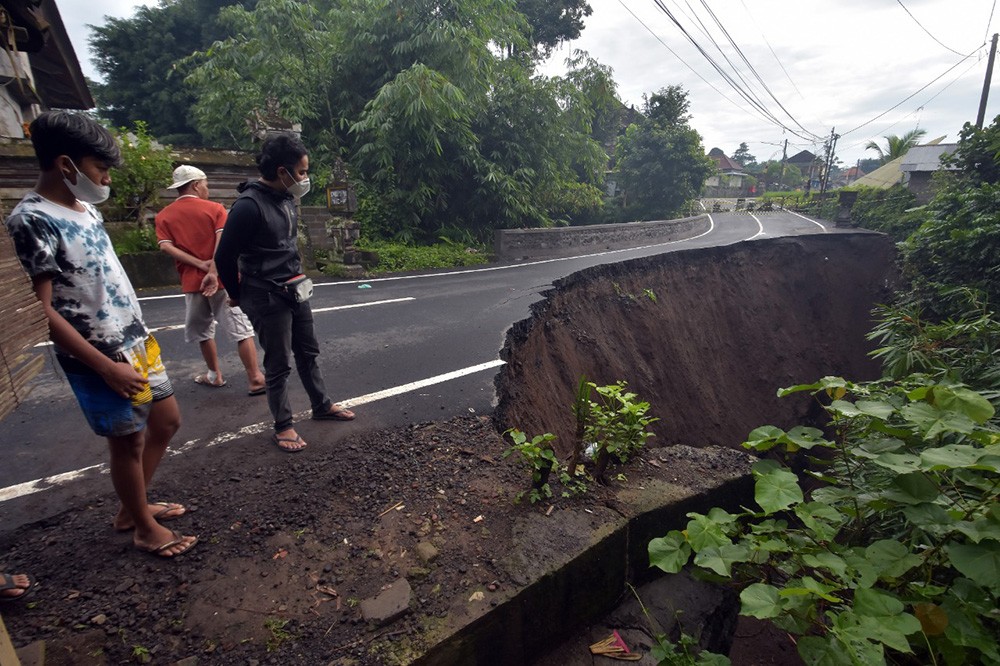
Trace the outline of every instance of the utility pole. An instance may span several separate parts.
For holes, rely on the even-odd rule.
[[[981,129],[983,125],[991,81],[993,68],[998,42],[998,32],[993,35],[992,41],[981,99],[976,124],[977,128]]]
[[[779,183],[779,187],[783,192],[784,184],[784,178],[786,166],[787,156],[787,149],[788,141],[789,140],[785,139],[784,143],[781,169]]]
[[[836,141],[839,137],[835,133],[835,127],[831,129],[831,135],[826,147],[827,148],[824,161],[825,168],[821,176],[821,185],[820,196],[824,195],[829,181],[829,177],[832,166],[834,155]]]

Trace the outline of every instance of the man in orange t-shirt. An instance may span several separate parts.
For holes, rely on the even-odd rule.
[[[221,324],[230,339],[237,343],[238,353],[248,376],[248,395],[264,395],[265,379],[258,366],[253,326],[239,307],[229,307],[224,287],[219,281],[213,258],[228,213],[222,204],[210,201],[206,174],[198,168],[182,164],[173,171],[173,182],[168,189],[177,189],[179,197],[156,215],[155,224],[159,248],[175,259],[186,304],[185,342],[198,342],[209,371],[195,377],[195,383],[216,388],[227,385],[219,367],[217,348],[214,340],[216,320]]]

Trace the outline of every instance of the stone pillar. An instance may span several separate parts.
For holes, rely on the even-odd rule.
[[[840,228],[857,226],[851,222],[851,213],[853,206],[856,202],[858,195],[858,191],[840,190],[838,200],[839,207],[835,219],[835,226]]]

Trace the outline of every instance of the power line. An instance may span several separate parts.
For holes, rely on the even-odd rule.
[[[987,22],[986,29],[983,40],[985,42],[989,40],[990,29],[992,22],[996,5],[996,0],[994,0],[993,4],[992,4],[989,18]]]
[[[939,40],[923,26],[903,3],[902,0],[897,0],[897,2],[917,25],[929,36],[937,43],[944,48],[960,56],[963,54],[945,45]]]
[[[688,40],[702,55],[724,80],[744,99],[756,108],[773,123],[799,138],[809,140],[818,136],[802,128],[808,134],[813,136],[804,136],[797,131],[789,127],[782,122],[762,103],[738,84],[711,56],[692,36],[676,17],[671,10],[664,5],[662,0],[653,0],[657,7],[666,14]]]
[[[956,68],[966,60],[974,56],[984,45],[980,45],[974,51],[957,62],[927,84],[885,111],[877,115],[873,118],[850,130],[840,136],[845,136],[854,132],[868,125],[889,113],[914,97]]]
[[[900,123],[904,120],[925,107],[932,101],[955,83],[962,78],[974,67],[979,63],[974,61],[970,65],[951,81],[944,86],[940,90],[925,101],[911,113],[901,118],[887,127],[883,128],[882,132],[886,132]],[[870,140],[874,140],[874,136],[869,139],[865,139],[851,145],[846,150],[850,150],[868,142]]]
[[[763,118],[756,116],[744,105],[738,103],[730,98],[704,77],[671,48],[644,22],[627,6],[623,0],[617,0],[635,20],[641,25],[669,52],[703,82],[723,98],[738,109],[752,117],[775,123],[776,120],[765,115],[761,114]]]

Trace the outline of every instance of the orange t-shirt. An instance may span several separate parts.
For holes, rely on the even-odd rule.
[[[227,210],[221,204],[189,195],[180,197],[158,213],[155,218],[156,235],[159,243],[170,241],[179,249],[199,259],[209,260],[213,258],[216,242],[217,234],[224,226],[227,216]],[[181,278],[182,291],[187,293],[200,291],[205,272],[185,263],[174,261]]]

